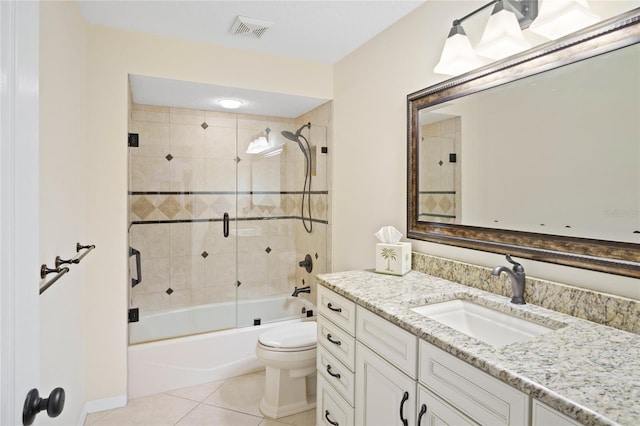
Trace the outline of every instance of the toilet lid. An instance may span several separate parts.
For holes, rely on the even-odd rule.
[[[259,336],[259,342],[266,346],[276,348],[300,348],[304,347],[315,346],[317,342],[317,325],[315,321],[310,321],[306,322],[300,322],[274,327],[266,331]]]

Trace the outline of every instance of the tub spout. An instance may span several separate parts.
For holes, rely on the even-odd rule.
[[[294,287],[294,290],[291,296],[294,297],[299,297],[297,296],[301,293],[311,293],[311,291],[310,286],[304,286],[306,287],[297,288],[299,287]]]

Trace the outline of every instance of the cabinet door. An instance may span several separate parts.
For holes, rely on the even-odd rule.
[[[561,413],[535,399],[534,398],[532,405],[532,426],[577,426],[581,423],[569,418]]]
[[[354,410],[320,374],[317,379],[317,395],[316,418],[316,424],[319,426],[354,426]]]
[[[417,426],[477,426],[477,424],[465,416],[457,410],[421,386],[418,386]]]
[[[356,391],[355,420],[357,425],[379,426],[415,426],[416,386],[416,382],[394,367],[358,341],[356,347]]]
[[[423,340],[420,343],[420,372],[419,377],[420,383],[444,400],[475,421],[482,424],[495,426],[502,425],[528,425],[530,416],[529,405],[529,396],[500,381],[469,364]]]

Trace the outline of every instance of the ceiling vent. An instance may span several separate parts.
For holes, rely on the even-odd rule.
[[[271,22],[263,21],[251,18],[241,16],[237,16],[232,25],[230,31],[231,34],[236,35],[241,35],[253,38],[261,38],[269,27],[274,24]]]

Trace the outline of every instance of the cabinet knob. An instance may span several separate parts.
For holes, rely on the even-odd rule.
[[[335,312],[342,312],[342,309],[340,308],[334,308],[331,303],[328,303],[327,306],[329,309]]]
[[[331,425],[335,426],[339,426],[339,423],[330,419],[329,417],[329,413],[330,414],[328,410],[325,410],[325,418]]]
[[[409,393],[405,391],[400,405],[400,418],[404,426],[408,426],[408,421],[405,417],[404,419],[404,415],[403,411],[405,402],[409,399]]]
[[[339,379],[341,378],[341,375],[338,373],[333,373],[331,370],[331,365],[329,364],[327,364],[326,370],[331,376],[336,378]]]
[[[337,340],[333,340],[331,334],[327,334],[327,340],[333,344],[340,346],[341,345],[341,341]]]
[[[422,404],[418,417],[418,419],[417,426],[421,426],[421,422],[422,418],[427,411],[427,407],[426,404]]]

